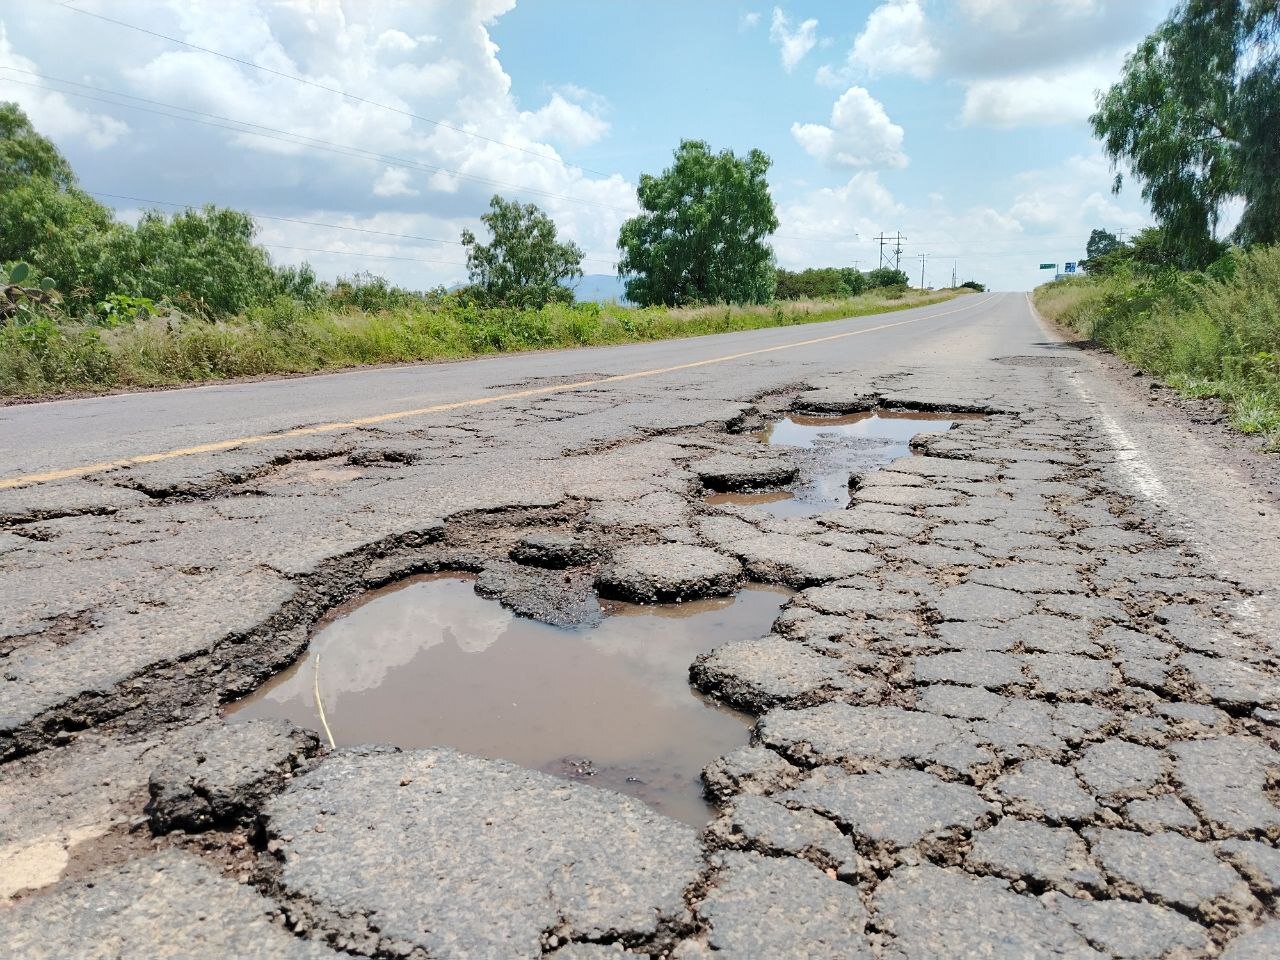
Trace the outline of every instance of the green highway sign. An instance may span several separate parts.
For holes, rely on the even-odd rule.
[[[1057,263],[1040,263],[1039,269],[1043,270],[1050,269],[1057,269]]]

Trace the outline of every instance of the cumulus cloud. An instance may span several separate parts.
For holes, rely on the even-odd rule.
[[[1136,231],[1149,221],[1136,197],[1115,197],[1109,193],[1110,169],[1101,153],[1072,156],[1051,167],[1025,171],[1014,178],[1012,197],[1004,203],[974,204],[933,191],[917,203],[897,201],[873,170],[860,171],[839,187],[811,189],[779,205],[780,230],[773,243],[780,265],[789,268],[857,263],[865,270],[877,265],[880,247],[873,238],[882,231],[892,234],[900,230],[905,238],[902,261],[914,279],[919,277],[919,253],[927,253],[926,282],[936,286],[949,283],[954,261],[960,279],[977,278],[997,289],[1026,290],[1043,280],[1037,264],[1080,259],[1089,231],[1095,227]]]
[[[752,11],[742,14],[739,20],[739,30],[749,30],[759,25],[761,18],[761,13]]]
[[[825,85],[843,85],[864,76],[905,75],[921,79],[940,78],[961,84],[965,91],[961,120],[967,124],[1012,127],[1080,120],[1091,110],[1094,90],[1113,82],[1124,53],[1167,12],[1166,0],[1127,0],[1123,3],[1100,0],[1047,0],[1034,4],[1021,0],[956,0],[951,4],[926,6],[923,0],[883,0],[868,17],[842,65],[822,65],[814,78]]]
[[[560,92],[555,92],[545,106],[535,112],[522,114],[526,132],[536,139],[562,143],[576,147],[586,146],[598,141],[609,131],[609,124],[598,116],[581,105],[568,99]],[[573,95],[575,87],[565,91]]]
[[[76,106],[65,95],[40,87],[42,81],[30,73],[40,72],[34,61],[17,53],[10,42],[4,22],[0,22],[0,64],[13,68],[15,72],[0,72],[0,101],[17,102],[35,126],[44,134],[58,141],[81,140],[96,151],[114,145],[129,132],[129,125],[115,117]]]
[[[419,195],[420,191],[411,186],[412,175],[409,170],[402,168],[393,168],[387,167],[374,183],[372,191],[375,195],[381,197],[414,196]]]
[[[791,129],[793,137],[808,153],[829,166],[849,168],[864,167],[905,167],[909,159],[902,150],[904,129],[893,123],[882,105],[863,87],[854,86],[849,88],[834,104],[829,125],[794,123]]]
[[[1118,74],[1119,63],[1109,57],[1105,62],[1086,63],[1059,71],[974,80],[966,87],[961,119],[964,124],[1008,129],[1018,127],[1078,122],[1087,118],[1094,109],[1096,91],[1107,87]]]
[[[782,63],[786,72],[790,72],[816,47],[818,20],[808,18],[793,29],[790,20],[778,6],[773,11],[770,32],[770,40],[779,46]]]
[[[245,209],[359,226],[394,216],[397,226],[372,228],[455,240],[463,227],[475,227],[493,192],[542,205],[564,233],[603,262],[587,264],[588,271],[610,272],[618,226],[635,208],[634,185],[620,174],[592,173],[573,163],[565,153],[608,137],[607,104],[587,90],[566,85],[532,101],[518,99],[491,34],[492,24],[514,6],[514,0],[364,0],[360,3],[236,0],[216,5],[167,0],[117,0],[110,15],[320,85],[313,86],[54,8],[38,17],[2,15],[9,31],[0,61],[58,74],[74,62],[76,79],[200,111],[290,132],[291,142],[94,105],[92,114],[73,98],[41,91],[0,90],[0,97],[17,99],[92,178],[94,187],[115,193],[196,202],[212,201]],[[310,227],[265,226],[262,236],[268,243],[349,251],[345,257],[273,249],[282,263],[310,259],[323,275],[369,268],[415,286],[457,282],[462,275],[457,249]],[[79,144],[104,146],[88,168]],[[364,260],[357,253],[445,263]],[[393,109],[343,97],[321,87],[344,90]],[[344,146],[326,150],[316,140]]]
[[[857,37],[849,54],[850,65],[864,68],[868,74],[904,73],[920,78],[932,76],[939,55],[929,35],[925,14],[919,0],[889,0],[871,13],[863,29]]]

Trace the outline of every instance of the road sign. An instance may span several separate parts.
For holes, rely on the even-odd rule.
[[[1052,269],[1056,271],[1057,265],[1056,263],[1040,263],[1039,269],[1044,270]]]
[[[1072,274],[1076,272],[1077,266],[1077,262],[1066,262],[1064,265],[1064,272],[1068,274]]]

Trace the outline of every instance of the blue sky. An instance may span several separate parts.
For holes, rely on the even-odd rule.
[[[587,273],[610,273],[618,224],[634,210],[634,185],[640,173],[661,171],[681,137],[706,139],[716,148],[763,149],[774,159],[770,182],[783,224],[774,242],[781,266],[876,264],[878,231],[905,233],[903,264],[917,278],[923,251],[930,285],[948,282],[952,268],[1003,289],[1027,289],[1043,278],[1036,265],[1078,258],[1091,227],[1136,230],[1150,219],[1134,187],[1110,194],[1111,172],[1085,122],[1096,90],[1114,80],[1125,52],[1169,13],[1170,0],[872,0],[778,5],[722,2],[552,0],[231,0],[221,3],[79,0],[76,6],[227,55],[223,57],[45,3],[0,7],[0,99],[16,99],[71,158],[87,189],[150,201],[217,202],[253,211],[278,262],[309,259],[324,276],[369,269],[414,286],[463,279],[462,252],[454,241],[495,191],[539,202],[588,253]],[[104,197],[127,219],[146,203]],[[322,85],[386,104],[391,110],[342,97]]]

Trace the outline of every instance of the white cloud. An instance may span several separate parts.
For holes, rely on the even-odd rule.
[[[412,176],[409,170],[402,168],[392,168],[388,167],[375,182],[372,188],[373,194],[380,197],[413,196],[419,195],[420,191],[410,186]]]
[[[818,21],[814,19],[806,19],[793,30],[789,19],[778,6],[773,11],[770,32],[770,40],[779,46],[782,63],[786,72],[791,72],[812,50],[816,46]]]
[[[418,46],[418,41],[402,31],[394,29],[389,29],[382,32],[378,37],[375,44],[375,49],[404,53],[410,52]]]
[[[72,159],[95,187],[122,194],[226,205],[332,223],[368,224],[380,217],[395,217],[396,225],[375,228],[419,236],[457,239],[462,227],[475,227],[493,192],[542,205],[565,235],[605,262],[587,263],[588,272],[610,272],[618,226],[635,208],[634,185],[623,176],[587,172],[562,154],[608,137],[607,102],[586,90],[568,85],[549,91],[545,101],[519,102],[490,32],[493,21],[514,7],[514,0],[392,0],[229,0],[217,5],[168,0],[117,0],[111,15],[256,64],[391,106],[393,111],[93,20],[57,7],[39,17],[2,14],[7,30],[0,62],[64,75],[68,61],[85,82],[378,154],[372,157],[106,108],[99,114],[84,113],[76,99],[4,84],[0,71],[0,98],[22,101],[42,131],[73,147],[76,140],[105,147],[91,166],[74,149]],[[311,227],[281,227],[265,220],[264,241],[350,252],[344,257],[273,249],[280,263],[311,259],[323,277],[370,268],[408,285],[450,284],[462,278],[461,257],[453,246],[424,248],[416,241]],[[447,262],[415,263],[358,258],[359,252]],[[128,117],[132,130],[110,114]]]
[[[1055,72],[976,80],[967,86],[962,111],[963,124],[1006,128],[1079,122],[1087,118],[1094,109],[1096,91],[1107,87],[1118,74],[1119,63],[1109,57],[1105,62],[1087,63]]]
[[[746,30],[752,29],[759,25],[761,18],[761,13],[753,11],[742,14],[739,20],[739,30]]]
[[[791,129],[793,137],[808,153],[829,166],[851,168],[870,166],[879,167],[903,167],[909,162],[902,148],[904,129],[892,122],[884,108],[865,88],[855,86],[848,89],[833,105],[830,125],[794,123]]]
[[[838,87],[864,76],[898,74],[924,79],[937,77],[962,84],[966,88],[961,120],[967,124],[1010,127],[1079,121],[1092,110],[1094,90],[1113,83],[1124,53],[1167,12],[1168,0],[1041,0],[956,0],[952,3],[927,5],[923,0],[883,0],[869,15],[842,65],[820,67],[814,79],[821,84]]]
[[[95,150],[102,150],[115,144],[130,131],[126,123],[108,115],[77,108],[63,94],[29,84],[41,85],[43,81],[30,73],[40,71],[34,61],[18,54],[10,43],[4,23],[0,21],[0,64],[25,72],[0,72],[0,101],[17,102],[40,132],[60,143],[75,139],[82,140]]]
[[[571,101],[557,91],[545,106],[535,112],[522,114],[526,133],[536,139],[559,142],[577,147],[589,145],[600,140],[609,131],[609,124],[579,104]]]
[[[779,205],[780,230],[773,243],[780,265],[792,269],[814,266],[850,265],[857,261],[863,270],[877,265],[879,254],[878,233],[903,233],[902,265],[918,283],[921,253],[927,254],[925,282],[937,286],[950,282],[952,262],[958,262],[959,279],[975,278],[998,289],[1025,290],[1046,279],[1038,270],[1038,263],[1079,260],[1091,228],[1099,227],[1137,231],[1150,221],[1136,196],[1115,197],[1108,192],[1112,172],[1102,154],[1072,156],[1051,168],[1027,170],[1013,178],[1012,198],[1005,203],[952,205],[942,193],[929,193],[918,203],[897,202],[872,171],[861,171],[840,187],[808,190],[797,198]]]
[[[932,76],[939,55],[929,35],[925,14],[919,0],[889,0],[871,13],[862,32],[858,35],[849,54],[849,66],[862,67],[868,74],[903,73],[920,78]]]

